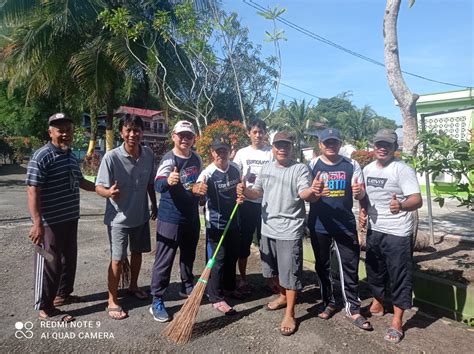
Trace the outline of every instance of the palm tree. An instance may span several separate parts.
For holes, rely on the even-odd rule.
[[[312,106],[310,105],[312,101],[306,102],[304,98],[301,102],[294,100],[287,105],[284,101],[280,101],[278,110],[275,113],[275,117],[272,121],[270,128],[281,130],[285,130],[293,134],[295,139],[295,147],[297,158],[301,160],[302,155],[301,150],[301,142],[306,141],[305,137],[307,128],[310,121],[316,121]]]

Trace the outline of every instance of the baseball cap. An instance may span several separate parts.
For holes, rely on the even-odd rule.
[[[215,138],[212,143],[211,145],[211,149],[214,150],[216,150],[224,148],[228,150],[231,150],[231,145],[223,138]]]
[[[319,135],[319,140],[320,142],[324,142],[330,139],[334,139],[340,141],[341,143],[342,139],[341,134],[339,130],[335,128],[325,128]]]
[[[48,120],[49,125],[59,124],[59,123],[67,121],[72,123],[73,122],[72,118],[71,118],[67,116],[63,113],[56,113],[52,115],[51,115]]]
[[[381,142],[385,142],[393,144],[397,142],[398,141],[398,137],[396,133],[393,129],[380,129],[375,135],[373,141],[374,143]]]
[[[193,135],[197,135],[196,134],[193,124],[191,122],[184,120],[177,122],[174,127],[173,130],[174,133],[189,132],[193,134]]]
[[[294,143],[294,139],[292,135],[290,133],[283,131],[276,133],[273,139],[272,144],[274,144],[277,142],[288,142],[292,144]]]

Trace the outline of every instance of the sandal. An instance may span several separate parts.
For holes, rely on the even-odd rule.
[[[41,310],[43,311],[45,315],[41,315],[41,311],[38,318],[40,321],[51,322],[60,322],[69,323],[75,321],[75,317],[56,308],[55,308],[49,311],[49,313],[44,310]]]
[[[237,289],[234,290],[230,291],[225,290],[224,292],[224,296],[234,299],[239,300],[244,300],[246,296]]]
[[[75,303],[79,303],[83,301],[83,300],[80,296],[72,295],[68,295],[64,297],[56,296],[53,302],[54,307],[55,307],[72,304]]]
[[[396,344],[400,342],[404,337],[404,333],[392,327],[390,327],[387,331],[384,337],[384,339],[392,343]]]
[[[295,333],[296,331],[296,322],[294,318],[288,317],[284,317],[284,318],[281,324],[280,330],[280,334],[284,336],[289,336]]]
[[[352,324],[359,328],[363,330],[370,331],[374,330],[373,329],[372,325],[370,323],[364,316],[360,315],[355,319],[353,319]]]
[[[385,315],[385,311],[383,310],[379,312],[374,312],[370,311],[370,309],[371,305],[367,305],[369,306],[363,307],[360,310],[360,314],[366,317],[381,317]]]
[[[318,314],[319,319],[328,320],[336,314],[337,310],[335,307],[329,305],[325,307],[323,311]]]
[[[219,301],[221,302],[213,303],[212,305],[214,309],[226,315],[227,316],[229,316],[237,314],[237,311],[226,303],[225,301]]]
[[[128,317],[128,313],[126,311],[122,310],[124,309],[120,306],[116,307],[106,307],[105,311],[107,312],[109,317],[112,319],[116,320],[120,320],[124,319]],[[119,315],[114,315],[114,313],[118,314]]]
[[[273,301],[270,302],[265,305],[265,309],[268,311],[275,311],[284,308],[286,308],[287,304],[285,300],[285,302],[279,301],[279,298],[278,298]]]
[[[149,296],[148,297],[148,293],[142,290],[137,288],[138,289],[127,289],[127,294],[132,297],[134,297],[140,300],[147,300]]]
[[[252,288],[248,283],[244,283],[240,285],[237,290],[244,295],[247,296],[251,295],[253,289]]]

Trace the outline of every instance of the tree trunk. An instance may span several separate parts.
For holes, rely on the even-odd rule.
[[[397,32],[397,21],[401,0],[387,0],[384,18],[383,30],[384,40],[384,57],[387,76],[389,86],[393,94],[399,105],[403,120],[403,151],[412,156],[416,154],[417,124],[416,100],[420,97],[416,94],[412,94],[404,80],[400,65]]]
[[[90,137],[88,149],[86,155],[90,157],[94,153],[97,140],[97,111],[95,108],[91,109],[90,120]]]
[[[106,107],[106,151],[111,151],[114,147],[114,139],[113,122],[114,116],[113,112],[114,104],[115,89],[112,85],[112,87],[108,93],[108,97]]]

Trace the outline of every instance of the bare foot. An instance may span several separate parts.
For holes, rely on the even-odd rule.
[[[282,321],[280,329],[280,333],[285,336],[289,336],[295,333],[296,329],[296,321],[294,317],[289,317],[285,316]]]

